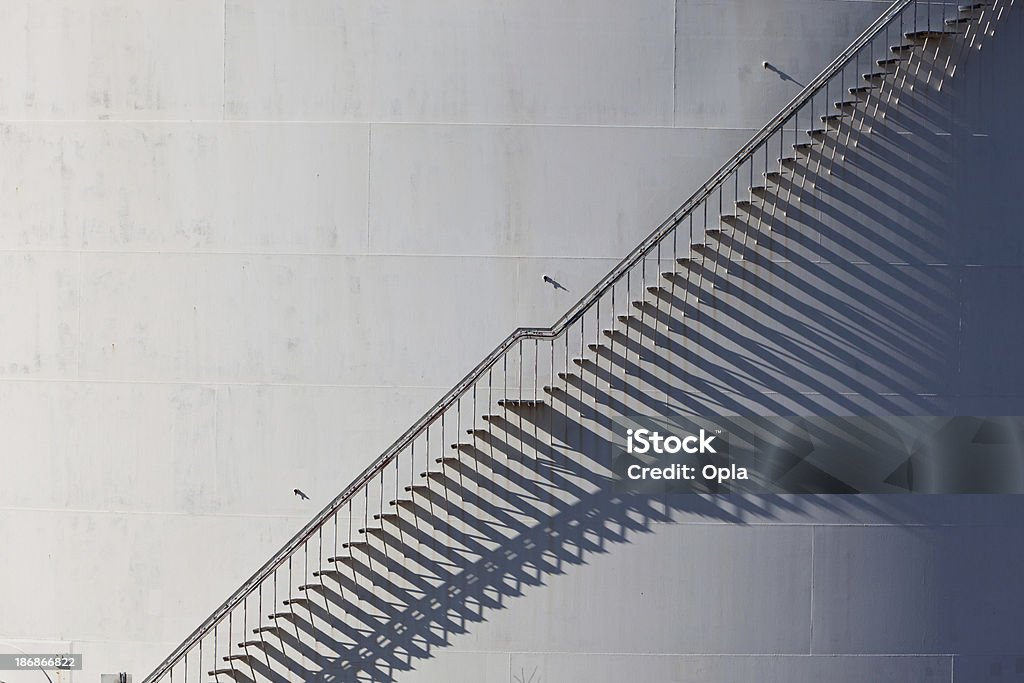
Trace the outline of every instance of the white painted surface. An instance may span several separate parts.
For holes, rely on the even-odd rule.
[[[227,4],[225,106],[227,117],[244,119],[416,121],[641,125],[672,125],[673,0],[645,0],[626,4],[612,1],[532,0],[487,7],[465,0],[425,3],[408,0],[360,0],[346,4],[323,0],[301,3],[268,0],[251,2],[230,0]]]
[[[1,0],[0,5],[0,368],[0,537],[6,544],[0,569],[0,639],[71,642],[88,663],[78,682],[123,669],[140,678],[316,510],[515,325],[550,323],[697,186],[799,88],[760,68],[764,58],[802,80],[812,76],[880,11],[881,3],[817,0],[717,4],[692,1],[513,3],[490,9],[471,2],[166,2]],[[603,617],[620,609],[639,624],[649,614],[658,652],[669,655],[794,653],[809,649],[810,529],[770,526],[766,529],[678,527],[641,547],[625,546],[524,599],[468,637],[477,652],[443,651],[423,667],[425,680],[503,680],[531,666],[560,681],[588,667],[590,681],[636,677],[636,661],[615,656],[579,657],[588,650],[612,651],[622,631]],[[944,659],[766,659],[683,657],[644,659],[648,680],[754,680],[851,680],[923,680],[950,667]],[[661,609],[658,599],[609,598],[625,573],[660,583],[686,573],[711,583],[710,630]],[[759,617],[783,626],[755,629],[744,606],[758,602],[753,594],[725,600],[723,576],[770,593]],[[832,520],[888,518],[853,505]],[[691,583],[672,595],[679,601],[704,600]],[[540,279],[552,275],[570,291],[554,291]],[[820,650],[843,650],[823,631]],[[803,517],[784,505],[772,518]],[[625,648],[648,647],[638,632]],[[290,493],[297,486],[312,497],[305,503]],[[571,653],[550,655],[551,642]]]

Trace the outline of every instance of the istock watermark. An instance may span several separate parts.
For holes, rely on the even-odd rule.
[[[663,434],[658,431],[645,428],[633,429],[626,429],[626,453],[630,455],[653,455],[657,456],[676,455],[720,455],[715,442],[721,441],[722,430],[711,433],[702,428],[695,434]],[[702,480],[720,485],[728,481],[750,478],[745,468],[687,461],[664,462],[663,457],[651,463],[632,462],[627,464],[625,474],[628,481],[693,481]]]
[[[833,416],[703,417],[660,415],[615,418],[612,463],[616,492],[661,495],[679,493],[823,494],[890,493],[1024,493],[1024,416]]]
[[[716,450],[711,443],[716,437],[701,429],[698,435],[692,435],[680,437],[674,435],[662,436],[659,432],[646,429],[627,429],[627,452],[644,454],[650,451],[660,454],[676,454],[681,451],[688,454],[705,453],[715,454]]]

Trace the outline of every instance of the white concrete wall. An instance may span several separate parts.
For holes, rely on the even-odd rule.
[[[550,323],[681,201],[883,9],[885,2],[833,0],[518,1],[490,6],[471,1],[99,0],[0,0],[0,478],[0,537],[8,541],[0,568],[0,641],[67,642],[87,659],[81,682],[124,669],[141,677],[296,529],[515,325]],[[715,631],[690,622],[662,648],[683,658],[650,661],[649,680],[669,679],[656,667],[692,667],[710,680],[751,679],[749,659],[712,657],[729,638],[738,650],[769,655],[802,652],[808,606],[798,587],[811,567],[786,558],[810,554],[810,530],[730,530],[722,560],[739,563],[753,550],[777,567],[765,586],[780,597],[763,608],[800,615],[793,632],[724,635],[742,612],[721,612]],[[539,634],[567,620],[570,591],[517,604],[535,615],[481,627],[482,663],[499,662],[500,679],[542,660],[547,681],[577,677],[580,657],[541,654],[552,648],[523,628],[558,614]],[[847,662],[794,660],[810,681]],[[656,551],[619,550],[612,578]],[[628,675],[635,670],[612,655],[585,664]],[[706,557],[689,568],[713,580],[717,565]],[[665,546],[680,554],[701,540],[687,537]],[[878,665],[893,672],[916,664],[895,658]],[[547,272],[569,289],[556,292],[541,280]],[[943,680],[948,680],[948,660],[929,661]],[[561,579],[583,592],[585,575]],[[290,493],[297,486],[312,497],[303,502]],[[586,650],[578,638],[559,647]],[[787,75],[761,69],[765,59]]]

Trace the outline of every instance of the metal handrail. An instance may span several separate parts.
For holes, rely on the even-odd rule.
[[[918,0],[897,0],[737,152],[700,188],[662,223],[571,308],[550,327],[525,327],[517,328],[376,459],[318,514],[297,533],[178,646],[142,683],[154,683],[168,671],[227,615],[267,579],[347,502],[400,454],[429,426],[474,384],[516,343],[526,339],[555,339],[577,321],[613,286],[638,263],[694,209],[711,196],[719,186],[777,132],[864,48],[910,5]]]

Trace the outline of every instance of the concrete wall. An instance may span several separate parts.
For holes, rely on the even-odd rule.
[[[0,568],[0,638],[24,649],[61,642],[86,656],[87,670],[73,680],[95,680],[100,672],[129,671],[141,677],[298,527],[514,326],[551,322],[698,185],[883,9],[887,3],[844,0],[520,2],[487,9],[474,2],[199,1],[3,0],[0,6],[0,382],[3,475],[0,479],[0,535],[17,543]],[[499,668],[498,681],[543,662],[546,681],[575,677],[580,657],[525,639],[528,623],[568,617],[552,595],[517,602],[522,619],[506,612],[481,629],[479,655],[438,654],[430,680],[445,680],[469,658]],[[845,540],[826,530],[779,528],[725,530],[722,541],[700,540],[703,529],[675,529],[662,542],[672,555],[698,545],[723,548],[723,562],[764,553],[771,580],[799,595],[812,570],[787,558]],[[650,680],[669,679],[659,667],[693,667],[711,681],[748,677],[750,659],[713,657],[726,642],[745,643],[730,653],[796,654],[808,644],[796,631],[770,639],[729,632],[738,612],[688,647],[663,646],[681,659],[646,659]],[[569,582],[585,596],[635,568],[613,564]],[[625,673],[640,641],[586,665]],[[791,660],[810,680],[847,661]],[[615,562],[640,565],[663,550],[621,548]],[[928,655],[919,662],[948,679],[949,660]],[[715,561],[691,568],[713,580]],[[568,289],[555,291],[541,279],[549,273]],[[822,634],[824,652],[844,636]],[[563,648],[586,652],[582,636]],[[886,658],[882,668],[917,665]]]

